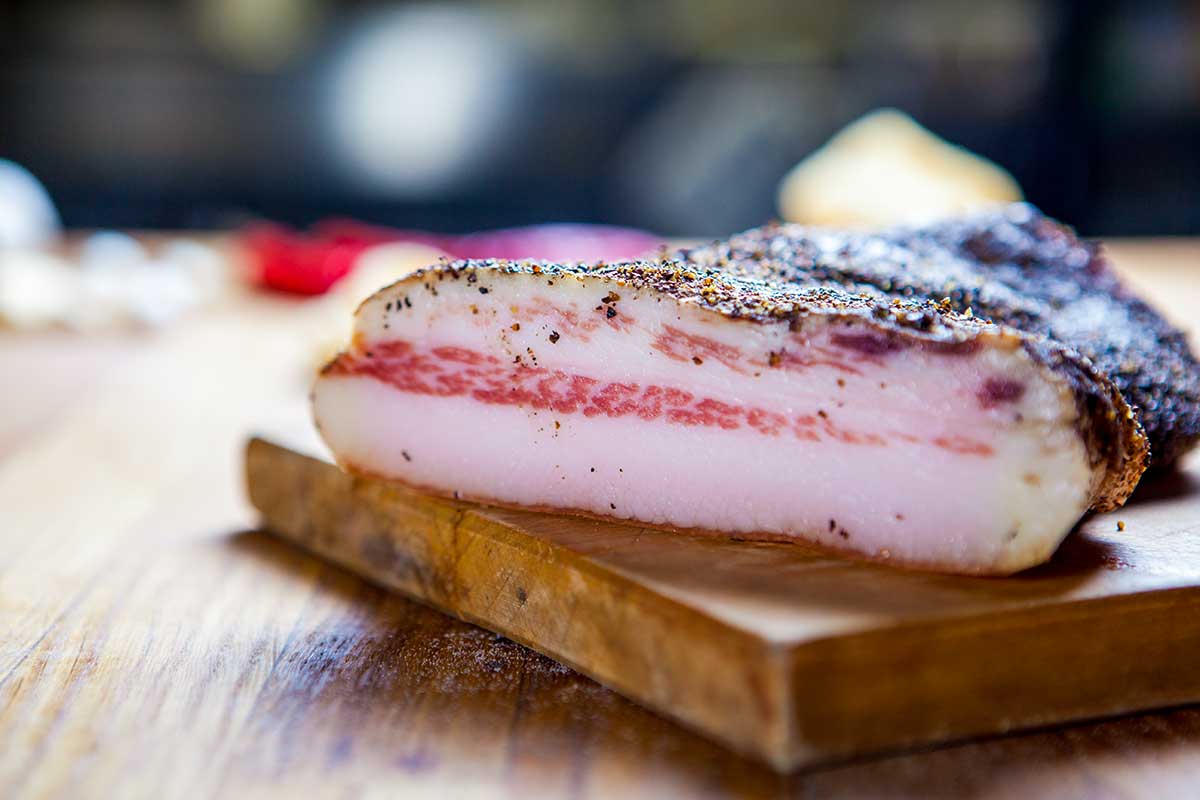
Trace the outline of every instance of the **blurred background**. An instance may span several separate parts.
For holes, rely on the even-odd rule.
[[[45,183],[67,227],[196,229],[225,228],[263,217],[302,226],[335,214],[391,226],[453,232],[563,220],[629,225],[673,236],[725,234],[777,215],[775,192],[781,176],[844,125],[881,105],[903,109],[932,131],[1009,169],[1031,201],[1089,235],[1200,234],[1200,3],[1009,1],[987,3],[785,0],[718,2],[591,0],[464,2],[369,2],[362,0],[142,0],[75,2],[7,0],[0,7],[0,156],[21,163]]]

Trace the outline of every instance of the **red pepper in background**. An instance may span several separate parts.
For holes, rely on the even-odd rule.
[[[370,244],[347,240],[339,241],[297,233],[281,226],[269,224],[256,224],[242,232],[242,243],[250,255],[253,281],[266,288],[301,295],[317,295],[325,293],[340,280],[350,273],[357,258]]]
[[[344,219],[334,219],[319,223],[304,234],[279,225],[262,222],[246,228],[240,236],[252,263],[252,281],[266,288],[301,295],[322,295],[351,272],[359,255],[377,245],[395,242],[421,244],[441,250],[453,258],[533,258],[554,261],[586,261],[630,259],[646,254],[662,243],[660,239],[641,231],[610,226],[575,224],[553,224],[482,232],[463,236],[449,236],[420,231],[390,229]]]

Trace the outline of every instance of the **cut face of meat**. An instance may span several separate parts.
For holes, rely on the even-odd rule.
[[[767,226],[736,235],[728,240],[680,252],[677,256],[696,270],[728,269],[768,281],[783,281],[791,287],[829,288],[906,304],[914,298],[938,301],[939,310],[968,313],[1035,337],[1046,337],[1080,354],[1111,380],[1137,412],[1149,445],[1153,466],[1168,466],[1200,438],[1200,368],[1183,334],[1122,285],[1096,245],[1079,240],[1070,229],[1048,218],[1027,204],[1016,204],[1001,210],[944,220],[922,227],[902,228],[877,234],[847,234],[793,226]]]
[[[1145,466],[1146,444],[1133,412],[1110,381],[1070,348],[956,312],[945,303],[887,298],[865,286],[847,289],[728,265],[704,264],[685,253],[658,261],[572,267],[526,262],[458,262],[420,273],[382,290],[360,307],[352,346],[324,369],[314,388],[315,418],[324,437],[342,466],[453,497],[615,518],[744,537],[793,538],[902,565],[971,574],[1007,574],[1044,562],[1088,508],[1112,508],[1124,501]]]

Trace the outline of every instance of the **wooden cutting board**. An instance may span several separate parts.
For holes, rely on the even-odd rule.
[[[388,587],[521,642],[704,734],[783,770],[865,754],[1200,700],[1200,461],[1146,485],[1127,509],[1087,520],[1048,565],[1005,580],[923,574],[848,560],[799,545],[737,542],[557,515],[502,510],[429,497],[386,482],[352,477],[338,470],[309,441],[252,439],[246,454],[250,498],[273,532]]]

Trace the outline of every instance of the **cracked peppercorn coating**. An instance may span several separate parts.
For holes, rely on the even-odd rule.
[[[1096,244],[1080,241],[1069,228],[1045,216],[1029,204],[1019,203],[994,211],[876,234],[822,234],[815,229],[792,225],[760,227],[707,247],[688,249],[677,254],[702,270],[723,263],[756,278],[846,290],[867,296],[902,300],[947,299],[938,309],[973,314],[1027,333],[1044,336],[1079,352],[1111,379],[1136,411],[1150,445],[1150,459],[1153,466],[1168,466],[1200,439],[1200,368],[1183,334],[1121,284]]]
[[[492,261],[447,262],[386,287],[359,307],[351,346],[323,370],[313,390],[316,424],[342,466],[449,496],[748,537],[799,539],[857,555],[915,567],[971,574],[1007,574],[1045,561],[1088,508],[1111,510],[1127,499],[1146,465],[1147,438],[1120,390],[1080,348],[1100,335],[1072,303],[1102,305],[1106,296],[1125,298],[1095,251],[1025,205],[995,214],[880,234],[851,234],[776,225],[643,261],[585,265]],[[1179,452],[1186,436],[1160,420],[1156,429]],[[1187,423],[1187,398],[1174,400],[1172,424]],[[1062,323],[1077,341],[1058,341],[1045,334]],[[1185,349],[1172,351],[1182,370],[1195,363]],[[1095,358],[1121,350],[1111,337]]]

